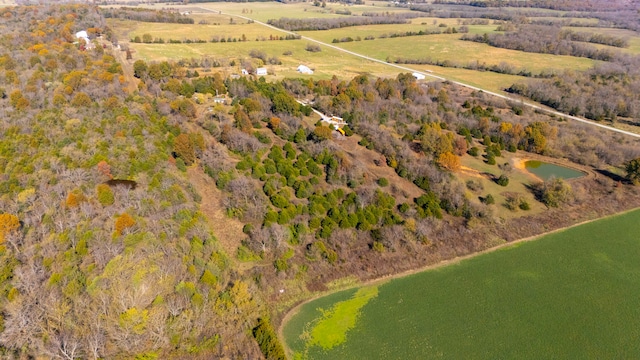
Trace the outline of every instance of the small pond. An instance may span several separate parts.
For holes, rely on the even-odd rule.
[[[530,160],[525,162],[525,166],[527,170],[542,179],[546,180],[552,177],[566,179],[578,178],[585,175],[583,172],[573,169],[566,167],[544,162],[535,160]]]

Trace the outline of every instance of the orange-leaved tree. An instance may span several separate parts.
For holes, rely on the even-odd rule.
[[[113,177],[111,173],[111,169],[109,164],[106,161],[102,160],[97,164],[97,168],[99,172],[110,179],[113,179]]]
[[[133,227],[136,223],[134,219],[129,215],[127,213],[123,213],[123,214],[116,218],[115,225],[115,231],[118,236],[121,235],[124,230],[128,228]]]
[[[184,132],[176,137],[174,144],[174,152],[176,156],[180,158],[184,161],[186,165],[190,165],[194,163],[196,158],[194,145],[189,135]]]
[[[20,223],[18,217],[12,214],[6,213],[2,213],[4,214],[0,214],[0,243],[4,243],[7,235],[16,230],[20,227]]]
[[[459,170],[461,165],[460,162],[460,158],[456,155],[450,152],[446,152],[439,155],[437,159],[437,162],[439,166],[450,171],[455,171]]]

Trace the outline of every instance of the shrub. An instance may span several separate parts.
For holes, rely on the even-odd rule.
[[[477,157],[479,154],[479,149],[476,147],[472,147],[468,150],[468,154],[472,156]]]
[[[506,187],[509,183],[509,179],[506,175],[502,174],[496,181],[497,184],[501,186]]]
[[[484,188],[482,182],[481,182],[477,180],[468,180],[466,183],[466,187],[470,190],[474,192],[479,192],[483,190]]]
[[[317,126],[314,130],[313,134],[316,140],[321,141],[330,139],[332,136],[332,129],[326,126]]]
[[[488,205],[494,204],[495,202],[495,201],[494,197],[490,194],[488,194],[483,200],[484,203]]]
[[[280,343],[273,327],[267,318],[260,318],[258,321],[258,325],[251,331],[266,359],[281,360],[286,359],[284,349]]]
[[[96,188],[97,198],[100,204],[104,206],[108,206],[113,204],[115,200],[113,192],[109,186],[105,184],[99,184]]]
[[[389,185],[389,181],[386,178],[382,177],[377,180],[377,184],[382,187],[385,187]]]
[[[321,50],[320,46],[317,44],[310,43],[306,46],[305,50],[311,52],[320,52]]]
[[[177,169],[183,172],[186,172],[187,170],[186,165],[182,158],[178,158],[176,161],[176,165]]]

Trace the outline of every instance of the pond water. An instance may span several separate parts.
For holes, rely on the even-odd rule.
[[[110,186],[111,187],[120,186],[127,187],[132,190],[136,188],[137,187],[137,183],[136,182],[132,180],[115,179],[111,179],[107,181],[106,180],[105,184]]]
[[[547,180],[552,177],[566,179],[578,178],[586,175],[582,172],[574,169],[553,164],[535,160],[530,160],[525,162],[525,166],[527,170],[542,179]]]

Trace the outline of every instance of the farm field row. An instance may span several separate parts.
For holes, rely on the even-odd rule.
[[[347,358],[351,359],[508,358],[530,359],[551,358],[637,358],[640,354],[637,339],[640,335],[640,245],[636,235],[640,230],[639,210],[596,221],[551,234],[534,241],[520,243],[436,269],[368,286],[365,299],[354,288],[306,303],[284,326],[283,333],[287,344],[296,354],[293,358],[324,359]],[[321,329],[328,324],[341,324],[340,315],[357,320],[341,334],[327,333]]]

